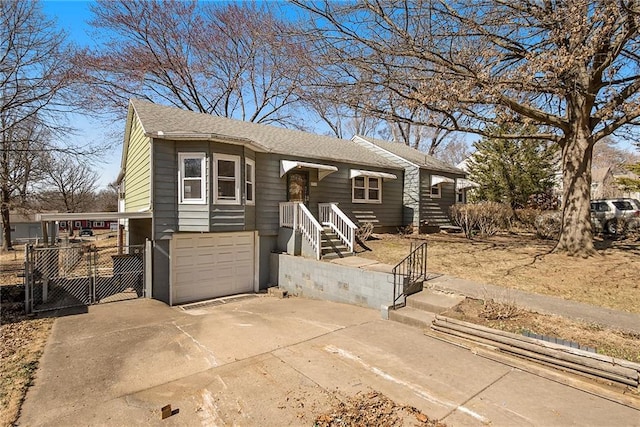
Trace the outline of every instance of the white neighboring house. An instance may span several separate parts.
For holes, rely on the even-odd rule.
[[[603,168],[597,168],[592,170],[591,199],[616,198],[632,198],[640,200],[640,192],[625,191],[616,183],[616,179],[623,178],[639,179],[639,176],[623,167],[607,167]]]
[[[465,178],[466,179],[458,179],[456,182],[456,203],[466,203],[467,199],[468,193],[473,191],[473,189],[481,186],[475,182]],[[473,155],[471,155],[466,159],[456,165],[456,168],[460,169],[468,173],[469,171],[468,162]]]

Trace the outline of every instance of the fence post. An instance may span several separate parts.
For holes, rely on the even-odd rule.
[[[24,275],[25,297],[25,314],[31,314],[31,307],[29,303],[30,301],[30,278],[29,257],[30,253],[29,249],[30,245],[26,244],[25,247]]]
[[[143,297],[150,298],[152,294],[152,285],[153,281],[152,279],[153,273],[152,265],[153,261],[152,240],[146,239],[144,251],[144,257],[143,270],[144,280]]]

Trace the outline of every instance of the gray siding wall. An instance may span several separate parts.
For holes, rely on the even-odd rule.
[[[178,231],[183,232],[209,232],[209,216],[210,208],[208,204],[183,204],[177,203]],[[212,169],[212,160],[210,155],[208,143],[190,142],[181,142],[175,143],[175,152],[176,172],[174,180],[176,189],[178,192],[177,173],[179,166],[178,153],[187,153],[191,152],[198,153],[205,153],[207,156],[205,170],[206,183],[205,187],[206,197],[210,201],[212,196],[211,185],[212,177],[211,173]]]
[[[170,241],[166,240],[153,241],[153,273],[152,298],[162,301],[169,305],[170,302],[170,262],[169,251]]]
[[[318,212],[318,203],[337,202],[339,208],[343,211],[358,225],[371,221],[376,228],[394,229],[403,224],[403,172],[399,170],[376,168],[343,164],[335,164],[339,170],[320,181],[317,187],[310,187],[310,198],[311,210],[316,216]],[[382,203],[352,203],[352,181],[350,177],[350,168],[390,173],[396,175],[397,179],[382,180]]]
[[[153,219],[153,240],[170,239],[172,234],[177,231],[177,201],[178,197],[177,192],[177,158],[175,152],[175,143],[170,141],[160,141],[154,140],[152,144],[153,158],[153,183],[152,187]]]
[[[256,159],[257,183],[256,227],[262,235],[277,235],[279,226],[279,203],[287,200],[286,175],[280,178],[280,160],[297,160],[336,166],[339,170],[318,181],[317,169],[309,169],[309,179],[311,184],[309,190],[309,209],[317,219],[318,213],[318,203],[334,202],[357,224],[367,222],[371,222],[377,227],[395,228],[403,224],[402,192],[403,184],[403,172],[399,170],[361,166],[344,163],[333,162],[270,154],[257,153]],[[349,172],[351,168],[391,173],[399,178],[394,180],[384,180],[382,186],[382,203],[352,203],[352,181],[349,177]]]
[[[449,207],[455,203],[455,189],[453,183],[443,183],[440,185],[441,189],[441,198],[431,198],[431,175],[429,171],[422,170],[420,180],[421,186],[420,222],[428,222],[428,226],[444,226],[451,225],[449,217]],[[455,178],[454,175],[448,175],[441,173],[437,173],[437,175]]]
[[[153,192],[154,218],[154,239],[169,239],[172,233],[179,231],[196,232],[219,232],[246,231],[254,230],[256,226],[256,207],[252,205],[245,206],[245,158],[255,159],[255,153],[240,146],[210,142],[179,142],[159,140],[155,140],[153,146],[154,160],[153,164],[154,174]],[[207,191],[209,203],[205,205],[186,205],[178,203],[178,153],[186,152],[202,152],[207,154]],[[214,179],[212,174],[214,169],[213,158],[214,153],[234,155],[240,157],[240,181],[242,199],[240,205],[229,205],[213,204],[213,189]],[[256,170],[256,182],[259,174]],[[256,197],[259,192],[256,187]],[[257,182],[253,185],[258,186]]]
[[[255,215],[255,225],[261,236],[277,236],[279,225],[279,203],[286,201],[286,177],[280,178],[280,156],[262,153],[256,153],[256,205],[255,210],[260,213]]]

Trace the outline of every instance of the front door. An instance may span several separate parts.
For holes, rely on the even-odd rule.
[[[306,171],[298,171],[294,172],[287,173],[287,200],[291,202],[302,202],[308,205],[309,199],[309,173]]]

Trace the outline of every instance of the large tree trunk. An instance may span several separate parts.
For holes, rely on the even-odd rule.
[[[573,132],[568,135],[562,144],[563,192],[562,209],[562,228],[559,240],[554,250],[556,252],[563,252],[573,256],[589,257],[596,253],[593,242],[593,234],[590,213],[591,166],[593,145],[589,130],[576,125]]]

